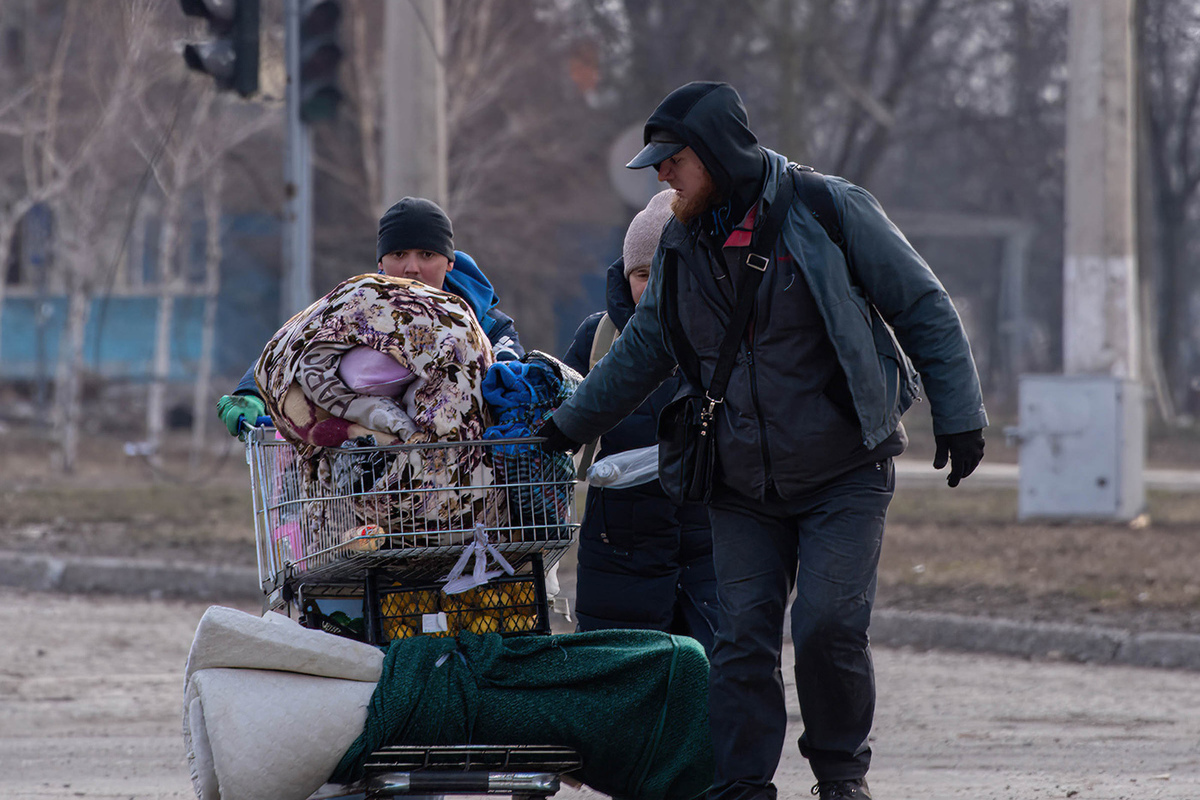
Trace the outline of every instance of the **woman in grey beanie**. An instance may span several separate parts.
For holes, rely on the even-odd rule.
[[[669,500],[656,480],[624,489],[589,487],[579,539],[576,612],[580,631],[614,628],[652,629],[692,636],[709,652],[716,623],[716,585],[707,512],[699,504],[676,505]],[[663,228],[671,218],[671,189],[657,194],[631,221],[624,240],[623,257],[608,268],[607,311],[590,315],[580,326],[563,361],[585,375],[628,322],[649,278],[651,264]],[[679,378],[668,379],[637,410],[599,440],[597,458],[655,444],[658,412],[675,396]]]
[[[642,268],[649,269],[663,229],[672,216],[671,203],[674,191],[666,189],[653,196],[645,208],[634,217],[627,230],[623,246],[624,275],[627,279],[635,269]]]

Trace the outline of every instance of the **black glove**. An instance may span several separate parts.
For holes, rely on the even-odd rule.
[[[941,469],[946,465],[948,456],[951,466],[947,482],[950,487],[957,487],[962,479],[970,475],[975,469],[983,458],[985,442],[981,429],[959,433],[935,435],[936,449],[933,465],[934,469]]]
[[[544,441],[540,443],[541,449],[547,453],[568,452],[574,453],[581,445],[570,438],[560,430],[551,417],[544,421],[532,435],[539,437],[543,437]]]

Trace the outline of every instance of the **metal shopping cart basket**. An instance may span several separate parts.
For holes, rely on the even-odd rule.
[[[308,461],[269,427],[247,432],[247,459],[250,467],[259,575],[267,609],[289,613],[298,607],[303,622],[375,644],[418,633],[452,635],[462,630],[503,633],[549,632],[544,573],[566,553],[578,528],[574,498],[575,476],[568,460],[541,453],[536,438],[333,448]],[[496,576],[476,589],[448,596],[442,591],[450,574],[473,569],[462,561],[472,555]],[[364,612],[360,626],[347,611],[335,618],[320,604],[338,599],[362,599]]]
[[[302,624],[377,645],[414,635],[453,636],[463,631],[512,635],[551,632],[544,573],[564,555],[576,535],[575,476],[569,460],[541,453],[537,438],[331,448],[308,460],[267,426],[247,430],[247,461],[250,467],[257,556],[265,609],[298,616]],[[544,797],[558,791],[560,774],[580,767],[579,754],[564,747],[462,746],[387,748],[372,755],[364,784],[352,788],[373,798],[417,794],[508,794],[521,798]],[[470,588],[447,594],[450,579]],[[330,787],[323,797],[347,787]]]

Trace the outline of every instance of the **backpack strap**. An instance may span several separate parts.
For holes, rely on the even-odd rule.
[[[606,311],[601,318],[593,337],[592,346],[589,357],[589,370],[595,366],[598,362],[609,350],[620,332]]]
[[[812,215],[825,231],[830,240],[841,249],[848,265],[850,264],[850,256],[832,194],[825,181],[825,176],[817,172],[811,167],[803,165],[789,164],[797,194]]]
[[[886,335],[903,363],[908,365],[901,370],[906,374],[915,376],[908,358],[878,309],[857,278],[852,257],[841,226],[836,206],[824,176],[807,166],[789,164],[798,195],[833,243],[837,245],[843,254],[851,284],[863,291],[870,311],[872,332],[878,336]]]

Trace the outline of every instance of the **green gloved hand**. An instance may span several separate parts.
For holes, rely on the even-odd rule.
[[[224,395],[217,401],[217,413],[231,436],[243,437],[241,428],[243,421],[251,425],[261,416],[266,414],[266,409],[263,400],[256,395],[248,394],[240,395]]]

